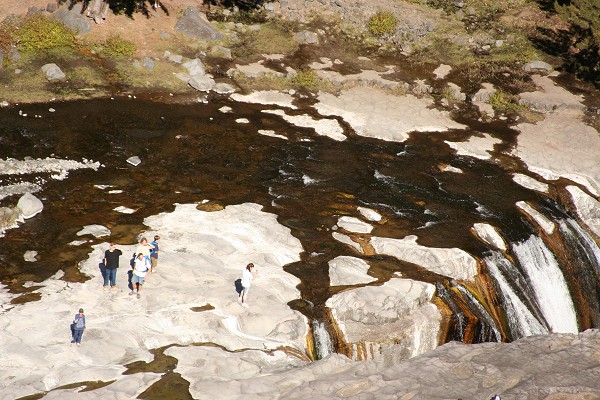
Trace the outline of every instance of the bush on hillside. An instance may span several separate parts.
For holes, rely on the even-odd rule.
[[[119,57],[130,56],[134,54],[136,50],[136,47],[134,43],[123,38],[119,35],[111,34],[106,40],[103,45],[101,52],[104,56],[115,57]]]
[[[11,27],[11,41],[21,50],[27,52],[32,52],[64,47],[72,47],[76,44],[75,32],[69,29],[59,21],[48,18],[42,15],[32,15],[15,21]]]
[[[388,11],[378,11],[375,15],[370,18],[368,24],[368,29],[371,34],[375,36],[382,36],[392,34],[394,33],[398,25],[398,21],[394,14]]]

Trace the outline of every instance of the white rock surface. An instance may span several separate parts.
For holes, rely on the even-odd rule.
[[[565,188],[570,194],[576,207],[577,214],[596,235],[600,238],[600,201],[593,198],[576,186],[569,185]]]
[[[528,203],[524,201],[520,201],[516,203],[517,207],[522,210],[525,214],[529,216],[548,234],[552,234],[556,228],[555,223],[535,209]]]
[[[442,79],[444,78],[451,72],[452,68],[451,66],[444,64],[440,64],[433,72],[434,76],[435,74],[436,79]]]
[[[316,133],[322,136],[326,136],[338,141],[342,141],[346,139],[346,137],[343,133],[343,129],[337,120],[325,118],[323,119],[316,119],[308,115],[288,115],[284,110],[264,110],[261,112],[281,116],[286,121],[296,126],[314,129]]]
[[[33,250],[29,250],[24,253],[23,257],[26,262],[36,262],[37,260],[37,256],[38,252]]]
[[[357,210],[368,220],[374,222],[379,222],[382,220],[382,216],[377,212],[376,211],[369,208],[361,207],[357,207]]]
[[[347,343],[353,344],[355,350],[359,349],[360,342],[368,343],[375,349],[366,358],[382,359],[389,363],[421,354],[437,347],[441,315],[437,308],[429,302],[436,290],[433,285],[408,279],[394,278],[380,286],[366,286],[341,292],[333,296],[326,302],[339,326]],[[361,354],[355,351],[354,356],[360,358]]]
[[[355,257],[345,256],[339,256],[329,261],[329,268],[330,286],[365,284],[371,282],[376,281],[377,279],[367,274],[370,267],[364,260]]]
[[[144,223],[161,236],[161,257],[158,272],[148,277],[140,300],[126,294],[127,260],[135,246],[119,246],[123,252],[117,276],[117,290],[104,293],[98,265],[108,245],[96,245],[89,258],[81,263],[81,271],[93,279],[83,283],[64,282],[60,273],[34,286],[42,299],[12,307],[10,312],[0,312],[0,323],[4,330],[0,338],[0,398],[12,399],[44,392],[76,382],[97,381],[114,382],[92,392],[79,392],[74,389],[63,389],[48,393],[44,397],[56,399],[116,399],[135,398],[160,378],[160,374],[141,372],[131,375],[122,375],[128,362],[153,360],[151,349],[173,344],[181,346],[188,350],[197,348],[187,345],[197,342],[211,342],[223,347],[222,358],[233,357],[222,365],[234,376],[233,366],[240,365],[239,355],[248,361],[244,366],[250,370],[265,369],[264,360],[271,357],[267,353],[257,358],[249,355],[251,350],[270,351],[280,347],[289,347],[300,354],[304,353],[307,322],[301,314],[290,309],[287,302],[300,296],[296,286],[300,281],[282,270],[284,264],[299,261],[299,253],[303,251],[299,241],[290,234],[290,230],[278,224],[275,215],[262,212],[259,205],[247,204],[226,207],[223,211],[201,212],[192,205],[177,205],[175,211],[147,218]],[[234,284],[248,261],[254,262],[260,272],[249,293],[250,309],[239,306]],[[87,327],[80,347],[70,347],[69,323],[79,307],[85,308]],[[272,360],[287,360],[291,366],[303,365],[302,357],[283,356],[279,351]],[[1,304],[8,304],[13,295],[0,291]],[[199,383],[207,372],[200,369],[194,373]],[[199,312],[193,308],[210,305],[215,309]],[[279,364],[275,361],[273,370],[277,370]]]
[[[363,252],[361,246],[357,243],[353,241],[350,237],[344,234],[337,232],[332,232],[332,235],[334,239],[342,243],[346,244],[350,246],[360,253],[362,254]]]
[[[36,197],[30,193],[25,193],[19,200],[17,204],[17,208],[21,211],[21,214],[23,218],[27,219],[31,218],[36,215],[42,211],[44,207],[42,202]]]
[[[237,93],[230,96],[233,100],[240,102],[269,105],[275,105],[283,107],[287,107],[293,109],[298,108],[292,104],[294,97],[287,93],[276,91],[258,91],[245,95]]]
[[[77,232],[77,236],[90,235],[91,235],[97,238],[105,236],[109,236],[111,233],[110,229],[102,225],[94,224],[93,225],[89,225],[85,226],[81,230]]]
[[[485,223],[475,223],[473,227],[475,234],[484,242],[497,249],[502,251],[506,251],[508,247],[506,242],[502,236],[499,233],[497,228],[489,224]]]
[[[371,238],[371,244],[375,249],[378,254],[386,254],[418,265],[433,272],[456,279],[465,280],[472,280],[477,273],[477,263],[475,259],[462,249],[454,248],[432,248],[419,245],[416,236],[411,235],[401,239],[374,237]]]
[[[0,159],[0,175],[18,175],[36,173],[41,173],[60,172],[64,170],[73,170],[85,168],[96,170],[100,167],[100,163],[87,160],[84,159],[81,163],[73,160],[65,160],[48,157],[44,159],[40,159],[18,160],[10,158],[3,160]]]
[[[494,145],[501,143],[503,142],[501,140],[494,138],[487,134],[482,134],[475,136],[471,136],[467,141],[461,142],[455,142],[445,141],[451,148],[455,149],[458,155],[464,155],[484,160],[492,158],[490,152],[493,151]]]
[[[372,232],[373,226],[367,223],[366,223],[355,217],[343,216],[338,219],[337,225],[341,228],[345,229],[347,231],[357,233],[362,233],[366,234]]]
[[[526,188],[540,192],[544,193],[548,193],[549,189],[549,185],[539,181],[527,175],[521,174],[516,172],[513,176],[513,181]]]
[[[355,87],[347,90],[343,90],[339,96],[319,91],[318,102],[314,106],[320,114],[328,116],[334,115],[340,116],[349,123],[358,135],[392,141],[402,142],[408,138],[408,133],[413,131],[424,132],[438,132],[450,129],[462,129],[466,126],[457,123],[450,119],[446,113],[427,107],[433,104],[432,100],[409,95],[401,97],[393,96],[372,88],[364,87]]]
[[[266,130],[262,129],[264,130],[258,130],[258,133],[262,135],[267,136],[273,137],[281,139],[288,140],[287,136],[276,134],[274,130]]]
[[[137,165],[141,164],[141,159],[137,156],[132,156],[127,159],[126,162],[134,166],[139,166]]]

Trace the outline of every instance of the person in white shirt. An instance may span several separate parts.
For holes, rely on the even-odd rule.
[[[255,268],[253,263],[249,263],[243,271],[241,280],[242,288],[243,288],[239,296],[239,300],[241,301],[243,307],[249,307],[247,300],[248,293],[252,282],[256,277],[258,272]]]
[[[140,292],[144,283],[144,278],[148,272],[151,266],[149,259],[145,257],[143,253],[140,252],[137,257],[134,264],[132,276],[132,289],[129,295],[134,295],[134,288],[137,292],[137,298],[140,299]]]

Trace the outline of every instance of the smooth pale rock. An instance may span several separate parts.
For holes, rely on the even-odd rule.
[[[401,239],[372,237],[370,242],[378,254],[386,254],[418,265],[430,271],[456,279],[463,280],[472,280],[477,273],[477,263],[475,259],[462,249],[454,248],[434,248],[422,246],[417,243],[417,236],[411,235]]]
[[[188,82],[189,85],[198,91],[207,92],[211,90],[215,87],[215,83],[214,79],[205,75],[193,75]]]
[[[187,69],[190,76],[200,75],[204,75],[205,73],[205,67],[201,60],[197,58],[190,60],[182,64],[183,67]]]
[[[449,94],[452,98],[453,100],[458,101],[465,101],[467,97],[465,93],[463,93],[461,87],[451,82],[450,81],[447,85],[447,89]]]
[[[440,170],[440,171],[444,172],[459,173],[463,173],[465,172],[461,169],[447,164],[443,164],[439,166]]]
[[[94,224],[92,225],[88,225],[84,226],[81,230],[77,232],[77,236],[90,235],[91,235],[97,238],[105,236],[109,236],[111,233],[110,229],[107,228],[102,225]]]
[[[175,30],[185,35],[194,39],[205,40],[209,40],[213,41],[222,39],[224,35],[214,28],[212,26],[208,21],[205,14],[200,12],[194,8],[188,7],[184,12],[175,25]]]
[[[467,141],[457,142],[445,141],[451,148],[455,149],[458,155],[464,155],[484,160],[492,158],[490,152],[491,152],[496,144],[502,143],[502,140],[494,138],[487,134],[478,134],[470,137]]]
[[[329,261],[329,268],[330,286],[365,284],[371,282],[376,281],[377,279],[368,275],[367,273],[370,267],[364,260],[358,258],[346,256],[339,256]]]
[[[352,240],[350,237],[344,234],[337,232],[332,232],[332,235],[334,239],[342,243],[346,244],[350,246],[363,255],[363,251],[360,245]]]
[[[287,93],[280,92],[276,91],[259,91],[257,92],[253,92],[247,95],[243,95],[238,93],[232,95],[231,98],[236,101],[240,102],[256,104],[273,105],[294,109],[298,108],[291,103],[294,101],[294,97]]]
[[[51,14],[50,17],[57,20],[61,22],[70,29],[75,31],[78,35],[82,35],[91,31],[92,29],[92,25],[89,19],[85,18],[76,8],[66,7],[60,7],[57,11]]]
[[[513,181],[526,188],[540,192],[544,193],[548,193],[549,189],[549,185],[539,181],[527,175],[516,173],[513,176]]]
[[[260,60],[259,62],[253,63],[246,65],[240,65],[236,64],[234,72],[235,70],[247,76],[248,77],[255,78],[263,76],[283,77],[286,75],[283,73],[275,70],[264,66]]]
[[[450,72],[453,68],[451,66],[444,64],[442,64],[436,68],[433,72],[434,76],[435,74],[436,79],[442,79],[446,77]]]
[[[435,291],[434,285],[407,279],[394,278],[380,286],[366,286],[341,292],[328,299],[326,304],[331,310],[335,320],[344,336],[345,341],[353,346],[355,358],[376,358],[389,364],[421,354],[437,347],[441,315],[435,306],[429,303]],[[366,343],[376,351],[361,355],[358,351],[359,343]]]
[[[251,122],[246,118],[239,118],[235,120],[236,123],[245,124],[247,124]]]
[[[276,134],[274,130],[258,130],[258,133],[262,135],[267,136],[288,140],[287,136]]]
[[[228,113],[232,112],[232,108],[228,106],[221,106],[223,107],[219,108],[219,111],[223,113]]]
[[[233,58],[232,57],[232,53],[230,49],[223,46],[216,46],[212,48],[213,55],[218,56],[216,57],[221,57],[229,59]]]
[[[137,156],[132,156],[127,159],[126,162],[134,166],[138,166],[141,162],[141,159]]]
[[[328,116],[332,115],[340,116],[349,123],[358,135],[392,141],[402,142],[408,138],[408,133],[415,131],[440,132],[450,129],[461,129],[466,126],[452,121],[446,113],[427,107],[433,104],[432,100],[408,95],[400,97],[387,94],[372,88],[362,87],[356,87],[342,91],[339,96],[319,91],[318,103],[313,106],[320,114]]]
[[[316,119],[308,115],[289,115],[283,110],[262,110],[262,112],[281,116],[284,120],[294,125],[307,128],[313,128],[317,134],[339,141],[344,141],[347,137],[343,134],[344,130],[337,120],[324,118],[322,119]]]
[[[319,39],[318,34],[315,33],[310,31],[305,30],[300,32],[296,33],[295,37],[296,41],[297,41],[304,44],[317,44],[319,43]]]
[[[537,60],[528,63],[523,66],[523,70],[528,71],[537,70],[541,70],[550,71],[554,68],[551,65],[543,61]]]
[[[127,207],[121,206],[119,206],[113,209],[113,210],[120,213],[128,214],[132,214],[138,211]]]
[[[507,244],[503,237],[500,235],[497,228],[489,224],[485,223],[476,223],[473,225],[473,229],[477,237],[480,238],[484,242],[498,250],[505,251],[508,249]]]
[[[555,83],[550,77],[535,75],[530,77],[539,89],[533,92],[527,92],[521,93],[519,103],[527,105],[535,110],[542,112],[554,112],[558,111],[565,112],[581,113],[585,110],[585,106],[582,102],[583,96],[573,94]]]
[[[38,252],[37,251],[29,250],[24,253],[23,257],[26,262],[36,262],[37,260],[37,256]]]
[[[525,214],[529,216],[548,234],[552,234],[556,228],[555,223],[535,209],[528,203],[524,201],[520,201],[516,203],[517,207],[522,210]]]
[[[600,237],[600,202],[589,195],[576,186],[569,185],[565,189],[570,193],[576,208],[577,214],[596,235]]]
[[[61,81],[66,79],[66,76],[62,70],[54,63],[49,63],[42,66],[41,69],[44,73],[46,77],[47,80],[52,81]]]
[[[234,93],[236,89],[231,85],[227,83],[220,82],[215,84],[213,89],[215,93],[222,94],[229,94]]]
[[[347,231],[357,233],[362,233],[366,234],[372,232],[373,226],[369,224],[364,222],[357,218],[348,216],[343,216],[338,219],[337,225],[341,228],[345,229]]]
[[[364,217],[368,220],[374,222],[379,222],[382,220],[382,216],[377,212],[376,211],[369,208],[361,207],[357,207],[357,209],[361,214]]]
[[[26,219],[31,218],[42,211],[44,206],[42,202],[36,197],[30,193],[26,193],[18,200],[17,207],[21,212],[22,217]]]

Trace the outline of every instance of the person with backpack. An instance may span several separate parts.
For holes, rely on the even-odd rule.
[[[81,343],[82,336],[86,326],[86,322],[83,308],[79,308],[79,313],[75,315],[74,319],[71,325],[72,339],[71,343],[79,346]]]
[[[132,273],[132,289],[129,295],[133,295],[136,290],[138,299],[141,297],[140,292],[144,283],[144,278],[148,272],[151,266],[149,259],[145,257],[143,253],[139,252],[137,258],[136,258]]]

